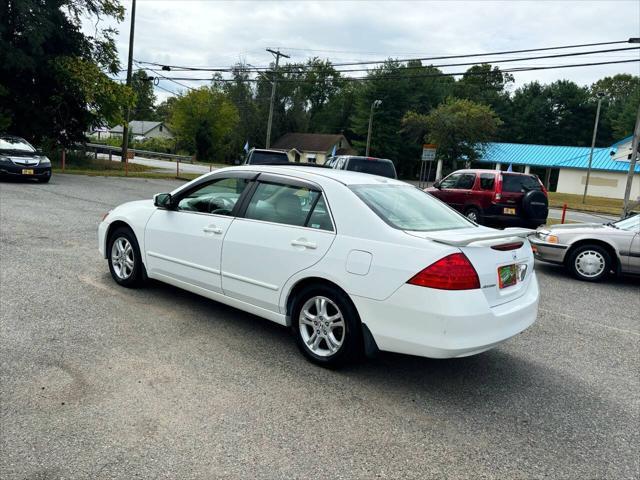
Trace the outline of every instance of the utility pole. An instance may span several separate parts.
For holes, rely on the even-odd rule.
[[[132,0],[131,18],[130,31],[127,74],[126,83],[127,87],[131,87],[132,75],[133,48],[134,42],[135,16],[136,8],[136,0]],[[127,106],[125,118],[125,122],[123,126],[122,156],[121,158],[122,162],[126,162],[128,151],[128,142],[129,130],[128,126],[130,114],[130,107]]]
[[[371,105],[370,115],[369,122],[367,139],[365,156],[369,156],[370,147],[370,143],[372,131],[372,125],[374,109],[382,104],[382,100],[374,100]]]
[[[632,151],[626,185],[624,199],[624,205],[622,218],[625,218],[629,212],[629,203],[633,178],[635,171],[635,167],[637,162],[640,137],[640,107],[639,105],[632,143]]]
[[[604,95],[601,91],[595,94],[598,98],[598,102],[595,121],[590,152],[589,157],[587,174],[582,202],[584,204],[586,200],[591,170],[592,164],[593,150],[594,150],[597,133],[599,119],[602,99]]]
[[[269,52],[275,55],[276,59],[273,79],[272,84],[272,90],[270,102],[270,107],[267,128],[266,145],[265,149],[270,147],[273,113],[276,91],[276,87],[278,75],[279,59],[281,56],[285,58],[290,58],[289,56],[282,53],[279,50],[275,51],[271,49],[265,49]]]

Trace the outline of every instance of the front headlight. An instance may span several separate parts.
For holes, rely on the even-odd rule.
[[[542,240],[548,243],[557,244],[559,243],[559,240],[557,236],[552,234],[544,234],[542,235],[541,236]]]
[[[51,162],[49,158],[45,156],[40,158],[40,165],[51,165]]]
[[[0,164],[8,164],[12,163],[10,159],[7,157],[0,156]]]

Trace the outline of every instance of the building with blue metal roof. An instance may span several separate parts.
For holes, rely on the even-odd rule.
[[[523,172],[528,173],[533,168],[539,172],[544,170],[545,183],[549,186],[549,180],[554,170],[557,175],[556,191],[564,193],[583,194],[591,147],[562,146],[504,143],[487,143],[481,157],[478,161],[483,164],[492,164],[494,169],[505,169],[511,164],[517,171],[521,165]],[[589,195],[616,198],[623,198],[627,174],[630,166],[632,135],[608,147],[594,149],[589,184]],[[640,197],[640,162],[636,165],[632,191],[632,198]]]

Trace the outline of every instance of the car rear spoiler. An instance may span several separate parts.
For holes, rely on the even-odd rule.
[[[520,238],[525,238],[536,232],[535,230],[523,228],[506,228],[499,233],[484,235],[473,236],[460,240],[452,240],[440,238],[426,237],[435,242],[451,246],[457,247],[474,246],[471,244],[478,244],[475,246],[490,246],[496,244],[495,240],[500,240],[505,243]]]

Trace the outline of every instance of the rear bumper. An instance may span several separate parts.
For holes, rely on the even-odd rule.
[[[43,166],[24,166],[12,164],[2,164],[0,167],[0,176],[27,178],[46,178],[51,176],[51,165]],[[32,170],[34,174],[22,174],[23,170]]]
[[[519,298],[495,307],[489,306],[481,290],[453,291],[437,290],[405,284],[384,302],[360,297],[352,297],[362,320],[368,327],[380,350],[433,358],[453,358],[473,355],[490,349],[523,331],[535,322],[537,316],[539,292],[535,271],[526,290]]]
[[[534,252],[534,256],[536,259],[548,262],[562,264],[564,262],[569,245],[553,244],[542,241],[534,236],[530,236],[529,241],[531,244]]]

